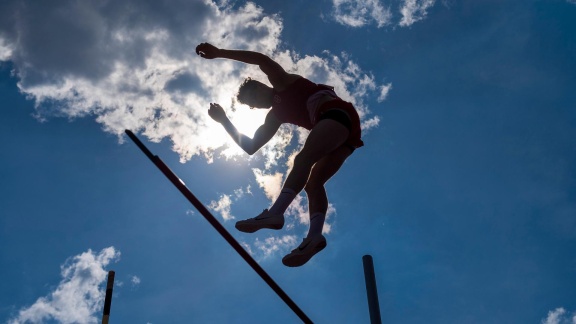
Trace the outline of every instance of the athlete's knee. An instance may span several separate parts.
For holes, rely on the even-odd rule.
[[[304,188],[304,189],[308,196],[312,196],[320,194],[325,194],[325,191],[324,184],[311,178],[306,184]]]
[[[314,156],[310,152],[306,151],[303,150],[296,155],[294,159],[294,164],[297,165],[301,166],[308,165],[312,165],[317,161],[314,161]]]

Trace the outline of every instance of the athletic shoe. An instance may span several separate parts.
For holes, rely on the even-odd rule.
[[[311,237],[305,238],[301,244],[289,254],[285,256],[282,260],[283,264],[289,267],[298,267],[303,265],[307,262],[317,253],[324,249],[327,245],[326,239],[322,234]]]
[[[282,229],[284,222],[284,216],[271,214],[266,208],[261,214],[254,218],[247,219],[247,220],[238,221],[235,226],[237,230],[247,233],[252,233],[256,231],[264,228],[278,230]]]

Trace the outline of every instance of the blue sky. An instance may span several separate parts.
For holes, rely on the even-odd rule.
[[[298,323],[298,319],[123,134],[129,127],[172,168],[312,320],[318,323],[369,323],[361,257],[370,253],[374,259],[382,316],[385,323],[576,323],[576,70],[576,3],[572,0],[440,1],[429,0],[299,1],[118,1],[103,3],[56,1],[45,3],[7,0],[0,3],[0,180],[0,323],[96,323],[100,319],[107,270],[117,271],[111,318],[112,323]],[[305,197],[301,197],[288,209],[286,229],[248,235],[234,230],[234,221],[258,214],[278,192],[283,176],[307,134],[292,127],[284,127],[267,148],[251,158],[240,153],[222,128],[207,117],[208,102],[219,102],[243,131],[252,132],[264,116],[230,100],[244,76],[263,77],[255,68],[221,60],[205,61],[193,54],[194,45],[205,40],[222,47],[259,50],[277,59],[286,69],[337,87],[337,93],[356,104],[363,119],[365,148],[359,148],[327,186],[331,206],[325,231],[329,246],[302,268],[284,268],[280,259],[300,242],[307,230]]]

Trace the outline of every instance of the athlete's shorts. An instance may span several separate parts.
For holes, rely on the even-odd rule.
[[[326,119],[330,119],[338,122],[344,126],[351,132],[352,130],[352,123],[350,118],[348,114],[344,111],[340,109],[330,109],[326,111],[320,116],[319,115],[318,121]]]
[[[345,143],[347,145],[353,150],[363,146],[364,144],[361,138],[361,127],[359,115],[353,105],[350,103],[337,98],[326,102],[317,109],[317,116],[313,119],[317,122],[324,119],[331,119],[339,122],[343,125],[347,127],[350,132],[348,139]]]

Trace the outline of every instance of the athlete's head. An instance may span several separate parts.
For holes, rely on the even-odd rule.
[[[237,100],[242,103],[254,108],[269,108],[272,106],[273,94],[273,89],[270,87],[258,81],[248,78],[241,85],[237,94]]]

